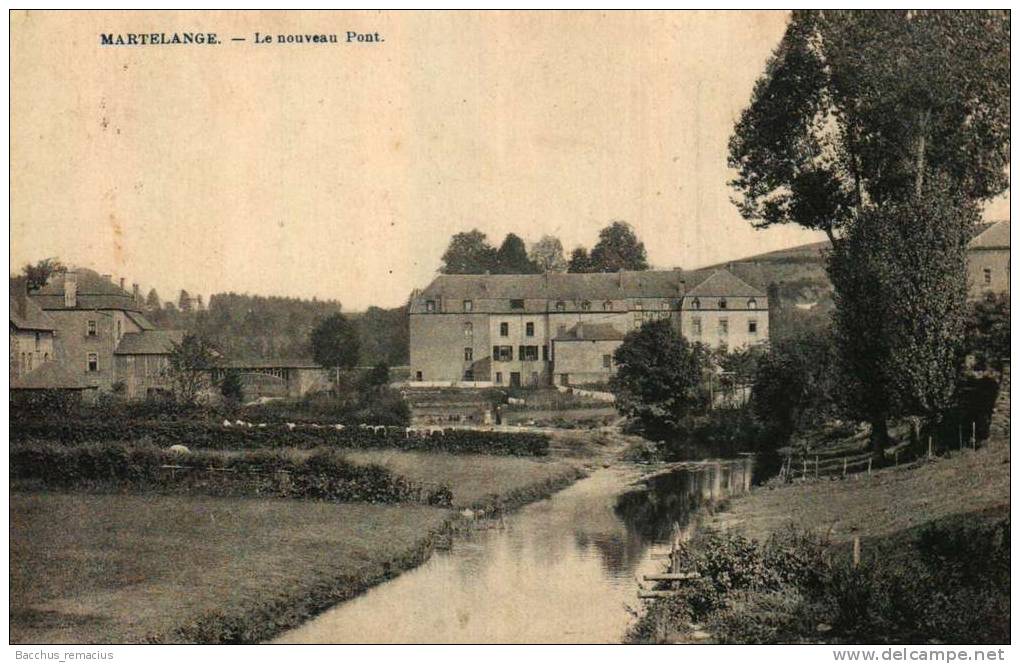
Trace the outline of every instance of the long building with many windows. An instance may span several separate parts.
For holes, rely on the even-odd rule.
[[[649,320],[669,319],[686,338],[713,346],[738,347],[762,343],[768,339],[768,302],[765,294],[725,270],[718,270],[689,290],[681,270],[583,274],[575,273],[549,273],[537,275],[440,275],[424,290],[413,293],[409,309],[411,383],[524,386],[597,384],[605,382],[614,373],[613,354],[627,333]]]

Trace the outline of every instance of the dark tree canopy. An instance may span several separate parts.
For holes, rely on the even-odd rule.
[[[350,369],[356,365],[359,357],[359,340],[356,327],[341,313],[336,313],[321,320],[312,331],[310,337],[310,343],[313,359],[322,366],[333,369],[338,373],[340,369]]]
[[[495,257],[495,264],[492,272],[496,274],[531,274],[539,272],[537,266],[529,259],[525,243],[520,237],[513,233],[509,233],[497,251]]]
[[[732,184],[742,196],[737,202],[743,216],[761,227],[787,222],[825,231],[833,238],[865,206],[924,193],[932,179],[942,180],[971,200],[987,200],[1002,192],[1008,186],[1010,17],[1008,12],[947,11],[823,11],[795,11],[782,41],[774,53],[731,137],[729,164],[739,172]]]
[[[57,257],[51,257],[39,261],[34,264],[27,264],[23,267],[22,272],[28,290],[34,290],[40,288],[45,285],[54,273],[62,272],[67,269]]]
[[[590,255],[591,263],[593,272],[618,272],[624,270],[640,271],[648,269],[647,255],[643,243],[639,241],[632,227],[624,221],[614,221],[608,226],[601,230],[599,234],[599,240],[593,248]]]
[[[154,287],[148,293],[145,301],[145,305],[147,309],[155,311],[159,310],[162,307],[160,298]]]
[[[703,374],[711,362],[709,350],[701,344],[692,344],[682,337],[669,320],[656,320],[628,333],[614,355],[617,371],[610,384],[617,399],[617,408],[623,414],[638,419],[647,436],[654,438],[669,437],[677,432],[685,416],[694,410],[706,406],[706,396],[703,386]]]
[[[476,229],[466,232],[457,233],[453,236],[447,249],[442,257],[443,263],[439,271],[446,274],[483,274],[488,271],[492,271],[496,264],[496,250],[489,244],[485,234]]]
[[[215,356],[215,351],[209,342],[197,335],[186,333],[180,343],[173,342],[166,370],[166,374],[176,399],[183,403],[194,403],[201,392],[208,384],[208,374]]]
[[[591,259],[587,250],[583,247],[576,247],[571,253],[568,265],[567,271],[571,273],[588,273],[593,271]]]
[[[834,331],[846,385],[843,394],[850,412],[872,423],[875,446],[885,443],[885,420],[891,416],[913,415],[935,419],[951,405],[962,355],[966,292],[965,267],[968,230],[977,220],[977,211],[958,194],[932,189],[923,198],[888,203],[881,208],[868,208],[849,228],[829,257],[829,272],[833,281],[835,304]]]

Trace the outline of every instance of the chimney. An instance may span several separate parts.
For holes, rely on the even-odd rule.
[[[140,287],[138,283],[132,283],[133,290],[132,291],[134,300],[138,303],[142,303],[142,299],[140,291]]]
[[[75,272],[71,271],[67,271],[64,276],[64,306],[67,308],[77,308],[77,276]]]
[[[120,277],[119,282],[119,286],[121,290],[125,290],[125,279],[124,277]]]

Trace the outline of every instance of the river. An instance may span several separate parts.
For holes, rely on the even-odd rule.
[[[708,465],[699,471],[679,471],[657,475],[645,484],[636,484],[643,471],[630,465],[601,469],[551,497],[525,507],[502,520],[477,524],[479,528],[456,537],[450,550],[437,552],[424,564],[331,609],[277,639],[278,643],[589,643],[620,642],[633,618],[631,611],[639,608],[638,580],[642,574],[662,571],[663,561],[650,558],[652,550],[667,551],[674,522],[689,528],[699,503],[720,495],[730,480],[729,466]]]

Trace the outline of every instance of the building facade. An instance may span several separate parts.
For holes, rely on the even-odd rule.
[[[440,275],[426,289],[413,293],[409,313],[411,382],[423,384],[501,385],[505,386],[574,385],[604,382],[613,373],[612,356],[626,333],[651,320],[668,319],[683,335],[687,296],[701,286],[734,304],[719,315],[707,305],[699,314],[703,325],[733,325],[732,333],[698,341],[733,347],[766,341],[769,333],[766,295],[725,271],[717,271],[692,291],[687,291],[682,270],[585,274],[548,273],[539,275]],[[748,299],[753,300],[754,309],[748,310]]]
[[[1005,220],[993,224],[971,240],[968,246],[967,255],[968,294],[971,299],[979,299],[986,293],[1009,293],[1010,255],[1010,220]]]
[[[9,378],[13,382],[54,359],[55,355],[54,344],[55,325],[51,319],[34,303],[25,295],[9,297],[9,349],[10,353]]]
[[[101,391],[112,391],[116,385],[130,398],[145,397],[152,390],[165,390],[165,380],[160,368],[165,366],[174,342],[179,342],[183,335],[177,331],[158,330],[143,316],[135,293],[128,292],[109,277],[89,270],[78,269],[54,274],[46,285],[29,293],[29,300],[41,310],[53,326],[53,360],[59,364],[64,374],[80,378],[82,385]]]

